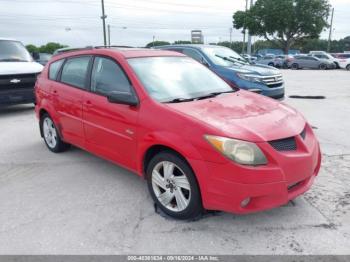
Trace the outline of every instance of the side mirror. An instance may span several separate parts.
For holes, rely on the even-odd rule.
[[[130,93],[127,93],[122,92],[118,93],[114,93],[107,96],[107,100],[111,103],[122,104],[133,106],[137,106],[139,104],[139,100],[138,99],[134,94]]]

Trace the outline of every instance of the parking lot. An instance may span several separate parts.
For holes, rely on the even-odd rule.
[[[40,137],[37,123],[32,106],[17,106],[0,110],[0,254],[7,254],[191,254],[348,254],[350,245],[350,89],[350,73],[343,70],[324,71],[298,70],[283,70],[286,86],[287,95],[298,95],[325,96],[325,99],[294,99],[286,98],[285,102],[295,107],[303,113],[312,125],[320,141],[323,154],[323,166],[314,186],[307,194],[280,208],[260,213],[241,216],[224,213],[209,214],[197,221],[191,222],[173,220],[156,214],[145,181],[121,168],[78,149],[74,148],[65,153],[57,154],[50,153]]]

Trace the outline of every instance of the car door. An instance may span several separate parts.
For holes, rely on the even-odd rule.
[[[86,92],[87,82],[87,74],[91,59],[91,56],[80,56],[66,59],[63,65],[56,82],[52,85],[51,90],[53,98],[53,105],[57,114],[59,126],[58,127],[65,141],[81,147],[84,145],[84,132],[82,122],[82,117],[83,97]]]
[[[309,68],[318,68],[320,64],[320,60],[316,59],[318,58],[312,57],[308,57],[309,61]]]
[[[85,145],[87,149],[95,153],[131,169],[136,169],[136,149],[137,123],[139,108],[127,105],[109,102],[108,97],[114,93],[128,93],[136,95],[129,79],[126,74],[116,60],[108,57],[96,56],[94,60],[91,73],[90,92],[84,96],[83,111],[83,119],[85,135]]]

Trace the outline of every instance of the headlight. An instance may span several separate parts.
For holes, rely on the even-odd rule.
[[[242,79],[248,81],[253,82],[257,82],[261,83],[263,82],[261,77],[256,75],[245,74],[241,73],[237,73],[237,76]]]
[[[265,156],[258,146],[254,143],[233,139],[218,136],[206,135],[205,138],[213,147],[225,156],[239,164],[246,165],[263,165],[267,164],[267,160]]]

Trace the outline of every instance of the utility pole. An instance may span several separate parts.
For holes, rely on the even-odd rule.
[[[105,19],[108,17],[105,15],[104,0],[101,0],[102,10],[102,14],[101,18],[103,23],[103,31],[104,43],[105,47],[107,45],[106,34],[106,26]]]
[[[230,47],[232,50],[232,30],[233,32],[232,26],[229,30],[230,32]]]
[[[242,53],[246,52],[244,51],[245,49],[246,33],[245,24],[244,22],[243,33],[243,38]],[[247,12],[248,8],[248,0],[246,0],[245,12]]]
[[[334,12],[334,8],[332,8],[331,21],[329,33],[328,43],[327,52],[330,52],[331,46],[331,42],[333,27],[333,22]]]
[[[155,41],[155,36],[153,35],[152,46],[154,49]]]
[[[248,36],[247,52],[248,55],[251,55],[252,47],[252,37],[250,33],[248,32],[249,33]],[[250,8],[252,8],[254,3],[253,4],[253,0],[251,0],[250,3]]]
[[[108,33],[108,45],[110,48],[111,44],[111,33],[110,26],[111,28],[110,24],[107,25]]]

